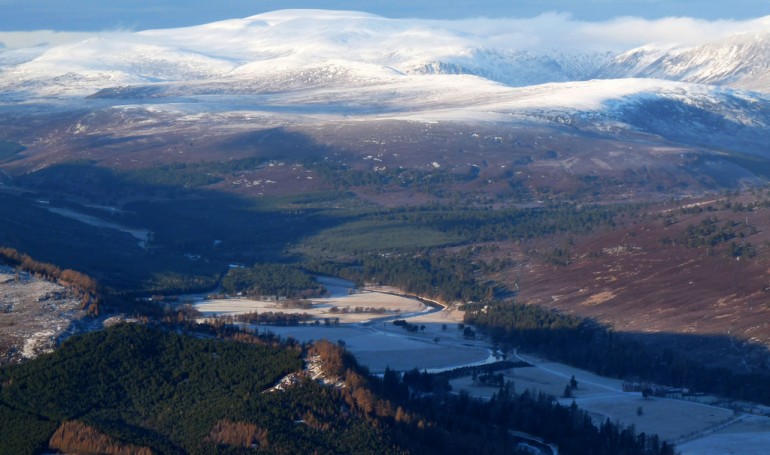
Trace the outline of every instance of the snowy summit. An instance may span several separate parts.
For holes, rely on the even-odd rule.
[[[734,89],[756,91],[739,96],[765,98],[761,92],[770,92],[770,81],[763,69],[770,65],[770,18],[723,25],[716,33],[714,24],[694,24],[684,19],[642,23],[653,30],[626,39],[626,48],[617,48],[624,41],[611,39],[623,22],[596,24],[574,22],[565,16],[547,15],[528,20],[488,19],[453,21],[393,19],[352,11],[284,10],[244,18],[222,21],[193,27],[126,33],[103,33],[81,41],[52,47],[0,52],[0,101],[13,104],[35,100],[86,99],[172,100],[177,103],[229,97],[226,103],[315,107],[324,106],[337,112],[412,113],[420,111],[456,115],[458,109],[477,116],[507,114],[523,109],[602,109],[608,101],[657,95],[670,96],[720,97]],[[688,25],[689,42],[670,42],[678,37],[671,30]],[[561,40],[551,36],[552,26],[562,26]],[[643,30],[638,19],[625,25]]]

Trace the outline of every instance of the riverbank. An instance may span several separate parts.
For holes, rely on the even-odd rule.
[[[270,301],[245,298],[228,298],[195,301],[194,305],[204,319],[218,318],[256,312],[260,313],[275,312],[298,314],[307,313],[311,319],[309,323],[290,327],[253,325],[252,330],[271,333],[305,342],[322,339],[342,344],[374,373],[382,373],[387,368],[403,371],[415,368],[436,371],[474,364],[483,364],[495,360],[494,352],[484,341],[465,338],[462,328],[463,312],[445,307],[442,303],[405,293],[395,288],[383,286],[367,287],[362,290],[355,289],[352,282],[330,277],[320,277],[319,281],[327,288],[329,297],[310,299],[308,308],[291,308],[281,301]],[[392,323],[396,319],[405,319],[417,330],[409,331]]]

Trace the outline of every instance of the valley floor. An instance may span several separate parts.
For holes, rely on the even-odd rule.
[[[308,312],[315,318],[339,317],[339,323],[288,327],[258,326],[253,328],[302,341],[325,339],[342,344],[374,373],[382,373],[386,367],[402,371],[414,368],[437,371],[467,365],[479,365],[498,359],[498,350],[483,339],[466,339],[461,329],[462,312],[449,309],[435,311],[415,299],[397,295],[395,289],[371,289],[353,294],[337,292],[327,299],[315,299],[313,309],[285,311]],[[639,433],[658,434],[661,439],[675,442],[682,454],[755,454],[770,443],[770,418],[741,413],[725,408],[711,405],[708,397],[693,401],[655,397],[644,399],[639,392],[623,392],[622,380],[604,377],[566,365],[515,352],[508,358],[528,361],[535,366],[503,371],[506,380],[513,381],[516,392],[539,391],[560,397],[573,374],[579,385],[571,398],[557,398],[563,405],[568,406],[574,401],[581,408],[589,412],[599,425],[607,419],[634,426]],[[200,302],[196,307],[205,315],[231,315],[253,311],[281,311],[279,302],[238,299],[225,299]],[[490,397],[498,388],[475,385],[469,376],[450,381],[454,391],[466,390],[473,396]],[[339,308],[372,307],[385,308],[388,314],[353,313],[328,313],[332,305]],[[415,332],[409,332],[391,322],[398,317],[421,328]]]
[[[566,365],[541,359],[534,356],[515,353],[514,357],[532,363],[534,367],[516,368],[502,372],[507,381],[513,381],[517,393],[527,390],[537,392],[541,391],[556,396],[561,404],[568,406],[574,401],[580,408],[589,412],[598,425],[607,420],[635,426],[637,433],[656,434],[662,439],[674,442],[682,455],[709,454],[742,454],[749,455],[763,452],[770,441],[770,417],[739,413],[729,409],[701,402],[655,397],[644,399],[639,392],[623,392],[621,380],[604,377]],[[474,396],[489,397],[497,391],[496,387],[475,386],[470,376],[450,381],[454,390],[465,389]],[[562,398],[563,392],[573,374],[576,378],[579,387],[573,391],[573,398]]]
[[[355,355],[359,362],[375,373],[382,373],[387,367],[402,371],[414,368],[433,370],[449,369],[470,364],[481,364],[495,360],[494,349],[483,340],[471,340],[464,338],[463,331],[459,329],[463,313],[452,309],[439,310],[427,306],[415,299],[399,295],[397,290],[385,286],[351,294],[335,292],[331,297],[313,300],[313,307],[309,309],[281,309],[281,302],[246,299],[217,299],[198,302],[196,307],[204,317],[224,316],[255,312],[277,312],[308,313],[317,321],[339,318],[338,323],[328,324],[324,323],[285,327],[273,326],[256,326],[255,330],[272,332],[283,337],[289,337],[302,341],[325,339],[335,342],[341,341],[349,351]],[[393,324],[392,320],[405,318],[420,328],[412,333]],[[353,311],[356,307],[385,308],[385,313],[357,313]],[[348,308],[349,312],[329,312],[332,307],[340,309]]]

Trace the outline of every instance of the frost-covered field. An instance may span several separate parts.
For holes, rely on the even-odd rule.
[[[469,342],[462,339],[456,329],[435,341],[435,337],[420,333],[412,335],[389,323],[380,323],[373,327],[362,326],[357,324],[348,324],[335,327],[259,327],[259,330],[270,331],[285,337],[291,337],[301,341],[325,339],[334,342],[343,341],[347,350],[354,354],[359,363],[369,368],[374,373],[382,373],[386,367],[402,371],[417,368],[421,370],[444,369],[471,364],[484,363],[490,359],[490,352],[482,342]]]
[[[339,318],[339,323],[351,323],[364,322],[383,317],[393,317],[405,314],[424,312],[430,310],[427,306],[414,299],[379,291],[365,291],[354,294],[346,295],[336,295],[326,298],[312,299],[312,307],[307,309],[284,308],[281,301],[269,301],[244,298],[235,298],[206,300],[195,305],[196,309],[205,317],[235,315],[256,312],[262,313],[269,312],[279,312],[296,314],[307,313],[316,319]],[[382,312],[360,311],[356,313],[356,308],[382,310]]]
[[[52,350],[56,345],[58,339],[72,328],[73,321],[81,320],[86,314],[80,310],[80,303],[65,287],[43,280],[35,278],[24,272],[16,273],[13,269],[0,266],[0,365],[34,357],[40,353]]]
[[[309,309],[283,309],[280,302],[243,299],[221,299],[204,301],[196,304],[196,308],[206,317],[234,315],[251,312],[285,312],[310,314],[323,323],[291,327],[259,326],[255,330],[269,332],[303,341],[325,339],[335,342],[343,342],[348,350],[354,354],[360,363],[376,373],[384,371],[388,367],[399,370],[420,369],[444,369],[471,364],[482,363],[492,360],[489,346],[482,340],[466,340],[457,325],[462,319],[462,313],[452,309],[439,311],[427,306],[415,299],[399,295],[396,289],[384,287],[351,294],[341,291],[344,286],[331,289],[332,297],[313,300],[313,307]],[[403,318],[419,327],[418,331],[410,332],[392,324],[392,319]],[[365,308],[383,308],[386,313],[355,313],[356,307]],[[339,318],[339,325],[326,325],[324,319]],[[337,312],[330,312],[332,307],[339,308]]]
[[[765,417],[746,415],[736,422],[701,438],[679,445],[678,448],[683,455],[697,455],[754,454],[767,453],[770,446],[770,419]]]
[[[574,398],[579,407],[589,412],[598,424],[607,419],[634,426],[638,433],[657,434],[663,439],[675,442],[683,455],[693,454],[750,454],[765,453],[770,439],[770,418],[736,413],[729,409],[688,401],[655,397],[645,400],[639,392],[622,392],[622,380],[602,377],[589,372],[558,363],[546,361],[532,356],[518,355],[522,358],[532,363],[535,367],[517,368],[504,372],[505,380],[513,381],[516,392],[527,390],[541,391],[558,397],[562,397],[565,387],[574,374],[579,386],[573,392]],[[466,389],[474,396],[489,397],[498,390],[493,387],[482,387],[474,385],[471,378],[462,378],[450,382],[455,389]],[[563,405],[571,404],[572,398],[558,398]]]

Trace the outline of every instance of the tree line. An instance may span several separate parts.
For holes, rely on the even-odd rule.
[[[231,295],[242,293],[247,295],[284,297],[292,299],[315,297],[323,295],[325,290],[321,284],[315,281],[313,277],[297,266],[282,264],[257,264],[247,268],[231,268],[222,279],[222,288]]]
[[[49,281],[56,282],[73,290],[78,297],[82,299],[81,308],[94,315],[99,313],[100,296],[99,287],[96,281],[87,275],[71,269],[62,269],[55,265],[35,260],[29,256],[9,247],[0,247],[0,262],[21,271],[29,273],[36,277]]]
[[[701,392],[770,404],[770,390],[766,387],[768,376],[760,373],[740,374],[725,368],[713,368],[693,360],[675,349],[653,349],[634,339],[615,332],[610,328],[590,320],[534,306],[510,302],[493,301],[482,304],[466,304],[466,322],[471,323],[492,337],[494,341],[508,347],[518,347],[541,353],[545,357],[604,375],[622,379],[636,377],[660,384],[677,387],[685,387]]]
[[[510,435],[509,430],[522,431],[542,438],[558,446],[561,454],[674,454],[674,446],[653,435],[637,434],[633,427],[625,427],[608,420],[598,427],[594,425],[589,415],[575,406],[565,407],[557,403],[553,397],[543,394],[534,395],[527,391],[517,395],[509,388],[504,387],[488,401],[473,399],[467,393],[449,394],[448,374],[434,375],[414,370],[400,374],[388,368],[382,378],[366,375],[351,356],[340,347],[328,342],[314,344],[314,348],[324,360],[324,368],[329,376],[344,379],[346,387],[338,390],[351,405],[363,411],[369,416],[377,416],[391,425],[405,439],[412,442],[411,448],[417,453],[470,453],[474,451],[485,453],[517,453],[519,449],[516,441]]]
[[[457,301],[478,301],[493,296],[494,291],[490,285],[477,283],[478,266],[463,258],[446,255],[434,254],[427,251],[403,255],[396,253],[381,255],[375,254],[365,255],[347,263],[316,262],[306,264],[307,268],[319,273],[347,278],[360,286],[366,283],[389,285],[425,298],[437,300],[449,303]]]

